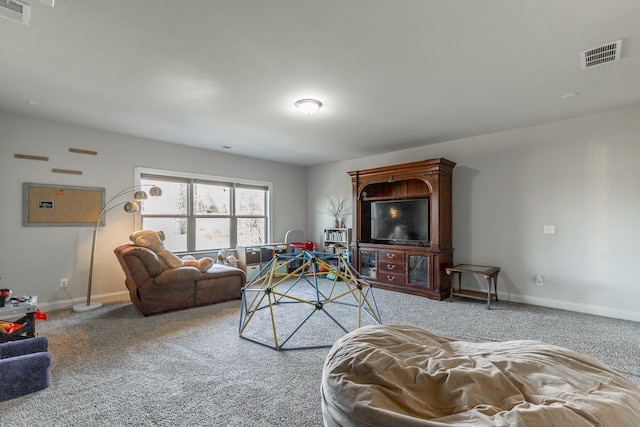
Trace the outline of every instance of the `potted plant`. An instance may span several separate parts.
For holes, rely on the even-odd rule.
[[[324,213],[333,217],[334,221],[334,227],[339,228],[343,225],[342,223],[343,215],[347,213],[348,209],[349,208],[347,204],[348,200],[340,198],[336,193],[335,199],[330,196],[327,196],[328,204],[325,206]]]

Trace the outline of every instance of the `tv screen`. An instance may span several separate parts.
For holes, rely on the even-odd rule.
[[[373,240],[377,240],[393,242],[407,242],[420,241],[425,242],[429,241],[429,199],[412,199],[408,200],[380,201],[371,203],[371,236]]]

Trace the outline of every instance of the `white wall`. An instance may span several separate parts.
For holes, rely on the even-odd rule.
[[[640,105],[633,107],[536,126],[304,169],[299,167],[185,147],[15,115],[0,113],[0,278],[0,287],[12,288],[16,294],[38,295],[44,309],[73,304],[70,298],[59,287],[59,278],[69,278],[69,294],[79,301],[85,296],[91,238],[91,227],[22,227],[22,182],[105,187],[107,197],[132,184],[134,167],[141,166],[274,182],[274,240],[281,240],[287,228],[307,229],[307,238],[321,242],[323,227],[330,226],[333,219],[321,213],[329,195],[352,196],[348,171],[444,156],[458,164],[454,170],[454,235],[455,261],[500,265],[499,295],[505,299],[640,321],[640,280],[632,268],[638,258],[640,194]],[[134,227],[133,217],[115,210],[107,215],[107,225],[99,230],[93,295],[105,301],[112,295],[121,300],[125,291],[123,274],[111,250],[125,241]],[[14,159],[15,153],[49,156],[49,162]],[[69,147],[97,150],[97,157],[68,153]],[[51,168],[80,169],[82,176],[51,173]],[[543,235],[544,224],[556,225],[556,235]],[[546,276],[544,287],[535,287],[535,274]]]
[[[22,227],[22,183],[27,182],[47,184],[105,187],[107,199],[134,183],[134,167],[139,166],[272,182],[274,186],[273,196],[274,208],[273,240],[282,241],[286,230],[293,228],[306,229],[306,168],[181,146],[16,115],[0,113],[0,186],[2,198],[0,205],[0,286],[12,289],[15,294],[37,295],[43,309],[74,305],[86,295],[89,264],[92,227]],[[134,229],[134,217],[117,208],[107,214],[106,225],[99,229],[94,275],[93,294],[96,300],[127,299],[123,273],[112,251],[117,245],[128,242],[128,236]],[[48,162],[17,159],[13,157],[17,153],[50,157]],[[68,153],[68,148],[78,148],[98,151],[97,156]],[[51,173],[52,168],[81,170],[83,175],[74,175]],[[58,287],[60,278],[69,278],[68,295]]]
[[[628,108],[504,132],[310,168],[308,174],[309,227],[315,240],[322,241],[322,227],[330,226],[332,219],[319,213],[326,202],[326,196],[337,193],[350,197],[350,178],[347,171],[442,157],[457,163],[454,173],[453,211],[455,263],[471,263],[501,266],[498,293],[502,299],[640,321],[640,279],[633,267],[639,261],[640,215],[640,105]],[[543,235],[543,225],[556,225],[556,235]],[[537,274],[545,276],[544,287],[534,286]]]

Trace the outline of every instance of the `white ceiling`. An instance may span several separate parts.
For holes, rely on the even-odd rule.
[[[158,140],[301,165],[311,165],[364,156],[537,124],[640,103],[640,0],[142,0],[56,0],[53,9],[34,0],[24,0],[32,6],[30,27],[0,18],[0,110],[66,122]],[[580,51],[622,38],[622,60],[582,71]],[[294,108],[295,100],[311,97],[321,100],[325,106],[314,116],[304,116]]]

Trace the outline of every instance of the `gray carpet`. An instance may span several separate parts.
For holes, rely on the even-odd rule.
[[[51,387],[41,392],[0,403],[0,426],[71,426],[86,425],[109,426],[193,426],[322,426],[319,388],[323,361],[329,349],[277,351],[241,338],[238,334],[240,301],[234,301],[144,318],[130,303],[108,304],[92,312],[80,313],[64,310],[49,313],[49,320],[36,323],[39,334],[48,338],[53,359]],[[492,303],[492,310],[486,310],[484,302],[467,300],[443,302],[375,289],[375,296],[384,324],[413,324],[441,335],[472,341],[497,341],[519,339],[532,339],[566,347],[597,358],[640,386],[640,323],[505,302]],[[290,340],[293,346],[330,342],[342,333],[328,317],[319,312]],[[291,304],[277,308],[284,310],[276,316],[278,333],[286,335],[302,312],[309,313],[307,305]],[[326,307],[335,317],[352,327],[356,311],[348,306]],[[273,341],[269,322],[264,341]]]

